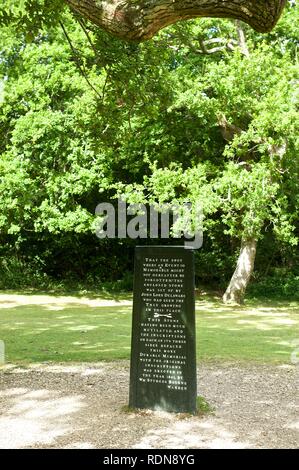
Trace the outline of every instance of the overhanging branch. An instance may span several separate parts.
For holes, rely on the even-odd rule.
[[[178,21],[199,17],[207,17],[230,18],[242,20],[259,32],[267,32],[272,30],[278,20],[287,0],[213,0],[209,1],[205,0],[65,0],[65,2],[84,17],[103,29],[120,38],[140,42],[151,38],[161,29]]]

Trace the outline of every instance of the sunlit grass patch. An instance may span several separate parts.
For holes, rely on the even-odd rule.
[[[87,362],[108,361],[120,359],[129,359],[131,339],[131,314],[132,308],[130,303],[123,305],[120,297],[112,306],[103,306],[100,298],[86,299],[80,303],[76,297],[61,298],[48,296],[41,304],[36,303],[36,299],[28,298],[24,295],[20,298],[13,297],[11,302],[18,302],[12,306],[6,293],[4,299],[0,295],[0,339],[5,342],[6,361],[14,363],[65,362]],[[299,303],[276,302],[259,304],[253,301],[242,307],[232,307],[223,305],[218,299],[203,299],[196,302],[197,336],[197,354],[199,361],[244,361],[289,363],[294,340],[299,338]],[[59,305],[59,309],[49,307]]]

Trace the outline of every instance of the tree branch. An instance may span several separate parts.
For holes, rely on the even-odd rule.
[[[247,46],[245,34],[240,21],[238,20],[236,20],[236,26],[239,42],[239,46],[242,53],[244,55],[249,58],[250,54]]]
[[[140,42],[151,38],[161,29],[178,21],[199,17],[208,17],[229,18],[241,20],[247,23],[256,30],[260,32],[268,32],[272,30],[278,20],[287,0],[251,0],[247,1],[241,0],[127,0],[64,0],[67,4],[84,17],[103,29],[120,38]]]

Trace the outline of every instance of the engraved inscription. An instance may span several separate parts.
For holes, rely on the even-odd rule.
[[[168,389],[181,390],[187,390],[187,384],[182,373],[182,369],[186,364],[187,357],[185,352],[186,344],[186,326],[177,318],[181,311],[186,295],[183,290],[184,272],[186,266],[182,258],[162,258],[146,257],[143,266],[144,290],[141,295],[145,305],[146,319],[140,326],[140,340],[141,346],[139,356],[140,365],[139,382],[165,384]]]

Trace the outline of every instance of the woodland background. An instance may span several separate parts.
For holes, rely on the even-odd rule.
[[[16,27],[5,14],[5,1],[0,14],[0,289],[97,289],[132,290],[133,253],[138,240],[99,240],[95,234],[95,207],[101,202],[116,202],[117,195],[125,194],[130,202],[159,203],[190,201],[202,203],[205,217],[203,247],[196,252],[196,282],[198,287],[224,290],[235,268],[242,241],[253,238],[257,244],[255,267],[248,294],[275,297],[299,297],[298,217],[299,205],[298,32],[299,10],[297,2],[290,2],[276,28],[269,34],[260,34],[238,21],[202,19],[178,23],[163,30],[150,41],[139,44],[122,42],[66,10],[58,16],[48,16],[47,28],[36,28],[39,13],[26,13],[27,24]]]

